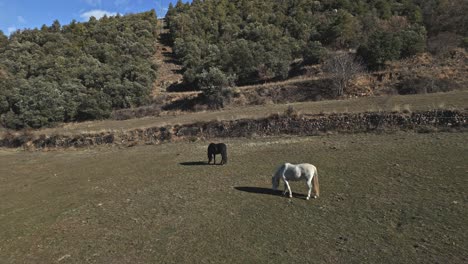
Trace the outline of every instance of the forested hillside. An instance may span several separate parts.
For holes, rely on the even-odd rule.
[[[150,59],[154,52],[156,17],[154,10],[143,13],[124,16],[104,17],[98,20],[92,17],[88,23],[78,23],[74,21],[68,25],[62,26],[57,20],[50,26],[44,26],[39,29],[28,29],[15,32],[8,38],[0,32],[0,112],[2,125],[9,128],[41,127],[60,122],[100,119],[108,117],[113,109],[117,109],[143,105],[148,101],[153,81],[156,76],[156,67]]]
[[[294,0],[195,0],[186,2],[180,0],[174,5],[170,5],[165,20],[168,33],[162,35],[159,53],[155,51],[157,21],[155,11],[131,15],[92,19],[86,23],[73,22],[63,26],[56,20],[51,26],[18,31],[7,37],[0,31],[0,126],[16,129],[31,127],[38,128],[64,122],[100,119],[108,118],[113,110],[143,106],[148,104],[157,69],[153,59],[157,54],[169,53],[171,62],[180,63],[184,83],[180,85],[203,91],[197,102],[216,108],[223,107],[225,99],[236,95],[231,87],[238,85],[255,84],[286,79],[293,76],[313,64],[320,64],[320,71],[329,71],[334,83],[331,89],[334,96],[343,95],[348,81],[365,67],[369,70],[383,69],[389,61],[397,61],[427,51],[441,58],[451,58],[450,49],[457,47],[468,47],[468,0]],[[339,78],[335,71],[346,64],[348,68]],[[453,75],[445,74],[447,80]],[[464,71],[456,68],[455,73]],[[432,85],[439,80],[431,80]]]
[[[253,83],[265,80],[286,79],[290,73],[290,65],[297,61],[307,64],[319,63],[325,59],[328,50],[357,50],[357,55],[362,58],[369,69],[377,69],[382,67],[386,61],[399,60],[427,50],[427,39],[434,39],[433,43],[440,42],[433,49],[441,49],[448,44],[447,39],[454,39],[456,45],[463,45],[463,38],[468,36],[467,27],[468,0],[325,0],[321,1],[307,0],[277,0],[273,1],[253,0],[194,0],[191,4],[180,1],[174,6],[170,6],[166,18],[175,54],[184,66],[184,81],[210,94],[220,87],[228,87],[234,83],[238,85]]]

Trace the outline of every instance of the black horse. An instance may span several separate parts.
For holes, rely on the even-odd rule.
[[[216,164],[216,154],[221,154],[222,158],[220,165],[221,164],[226,164],[228,160],[227,155],[227,146],[223,143],[216,144],[214,143],[210,143],[208,147],[208,164],[210,164],[213,158],[214,161],[213,164]]]

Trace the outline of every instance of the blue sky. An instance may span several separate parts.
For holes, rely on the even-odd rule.
[[[15,30],[29,28],[28,29],[39,28],[44,24],[50,26],[56,18],[63,25],[68,24],[74,19],[80,22],[88,21],[90,16],[95,16],[97,19],[105,14],[109,15],[133,13],[141,12],[155,9],[158,17],[164,17],[170,2],[175,4],[178,0],[0,0],[0,29],[6,36]]]

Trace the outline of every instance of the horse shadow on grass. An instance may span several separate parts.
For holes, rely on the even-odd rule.
[[[247,187],[244,186],[240,187],[234,187],[236,190],[250,193],[263,194],[268,195],[279,196],[283,196],[282,193],[284,193],[280,190],[276,190],[276,191],[270,188],[254,187]],[[306,195],[305,195],[298,193],[294,193],[293,191],[293,197],[296,198],[306,198]]]
[[[190,162],[183,162],[179,163],[179,165],[186,166],[199,166],[208,165],[215,166],[219,166],[224,165],[220,163],[212,164],[214,163],[209,163],[202,161],[192,161]]]
[[[183,162],[179,163],[180,165],[185,166],[196,166],[209,165],[211,165],[206,162],[202,161],[192,161],[188,162]]]

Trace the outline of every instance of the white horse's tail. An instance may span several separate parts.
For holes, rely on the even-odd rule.
[[[319,186],[318,173],[318,169],[317,171],[316,169],[315,174],[313,178],[313,190],[316,196],[319,197]]]

